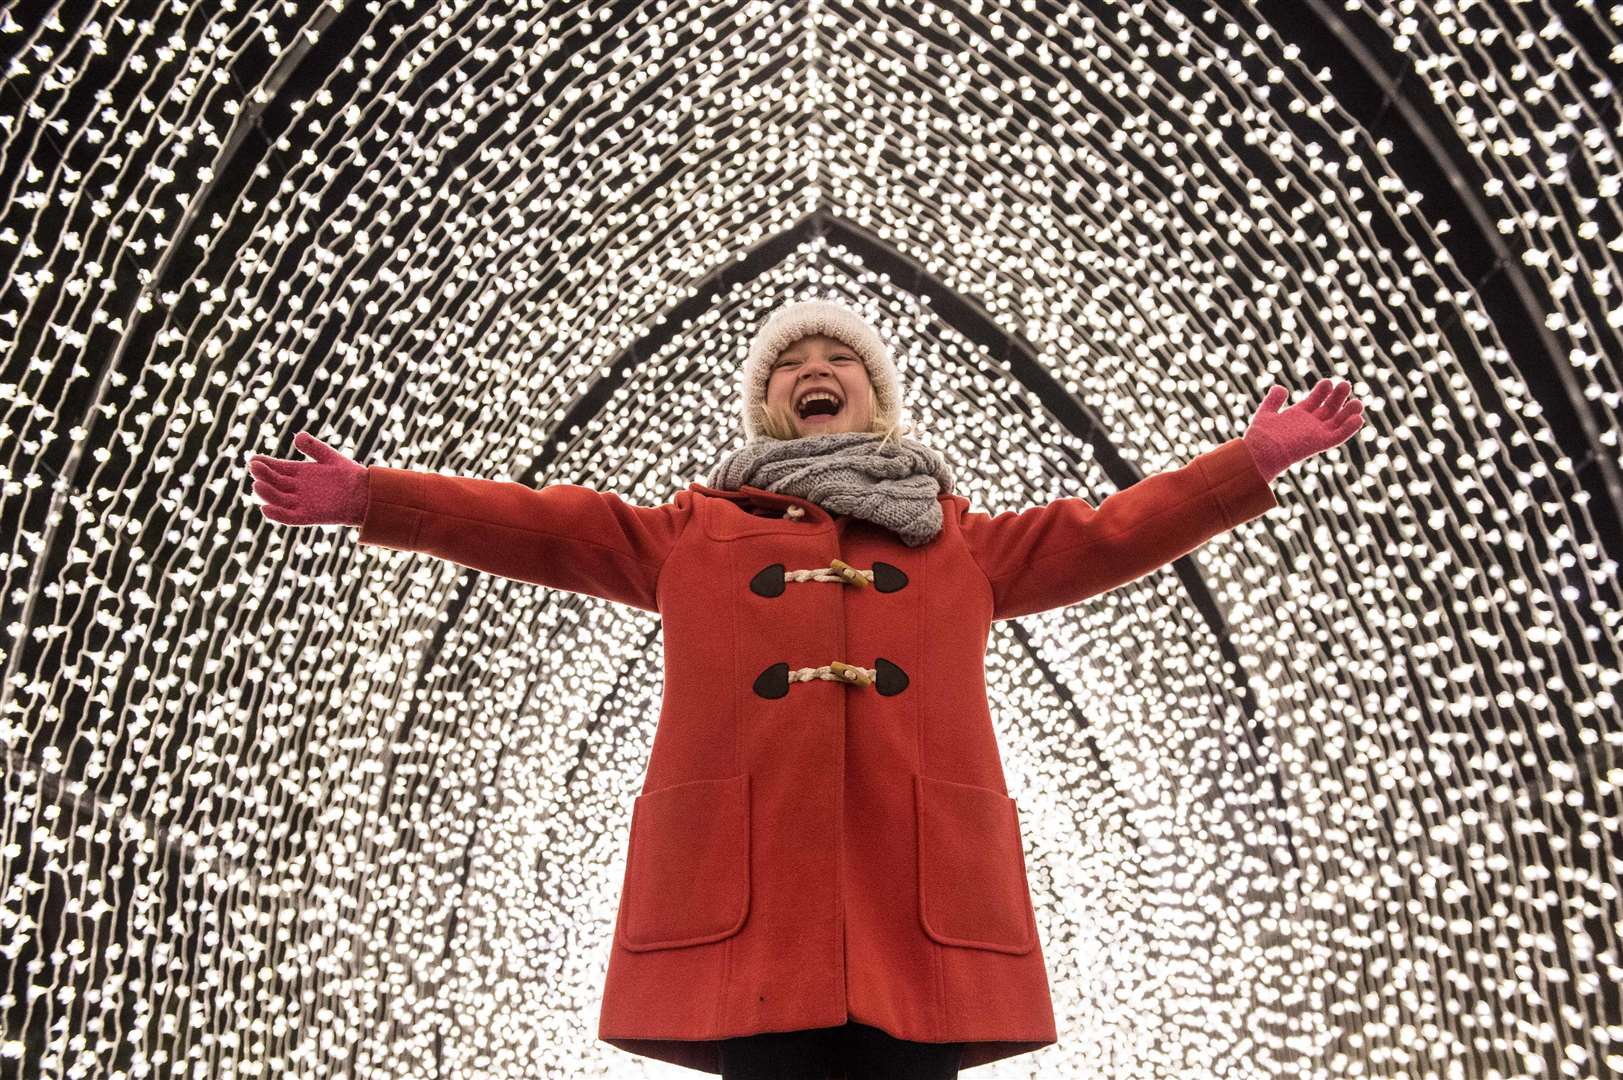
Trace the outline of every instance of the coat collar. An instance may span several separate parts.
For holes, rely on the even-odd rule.
[[[722,498],[739,503],[755,503],[776,509],[781,513],[783,508],[792,505],[803,507],[808,513],[828,518],[833,517],[817,504],[809,500],[744,484],[737,490],[716,488],[694,481],[689,488],[711,497]]]
[[[778,516],[782,516],[784,507],[791,505],[802,506],[811,517],[830,521],[845,520],[843,514],[839,520],[817,504],[805,499],[744,484],[738,490],[717,488],[697,482],[689,484],[690,489],[710,497],[726,499],[739,504],[753,503],[764,507]],[[949,506],[959,504],[960,510],[968,506],[967,499],[955,493],[943,493],[938,496],[938,500],[947,502]],[[947,512],[948,508],[944,506],[942,511]]]

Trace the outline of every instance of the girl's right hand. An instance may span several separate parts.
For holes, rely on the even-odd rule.
[[[1362,402],[1350,395],[1351,383],[1323,378],[1313,388],[1305,399],[1282,411],[1280,407],[1289,395],[1283,386],[1272,386],[1256,411],[1244,435],[1244,440],[1265,480],[1270,483],[1284,469],[1314,454],[1323,452],[1343,442],[1363,426]]]
[[[291,525],[341,524],[360,526],[364,522],[368,503],[368,476],[366,467],[348,458],[304,430],[295,435],[294,447],[316,460],[303,461],[254,455],[250,460],[250,470],[255,479],[252,490],[261,501],[260,511],[269,520]]]

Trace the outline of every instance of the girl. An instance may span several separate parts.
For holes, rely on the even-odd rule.
[[[1287,465],[1345,441],[1363,422],[1348,384],[1321,380],[1304,401],[1281,412],[1285,388],[1270,388],[1243,436],[1111,495],[1096,508],[1077,497],[994,516],[969,509],[941,455],[904,435],[896,370],[883,340],[857,312],[834,300],[809,300],[777,310],[756,335],[741,372],[741,408],[746,444],[722,460],[707,486],[695,483],[660,507],[641,507],[575,484],[542,487],[357,464],[303,431],[294,442],[313,462],[255,457],[250,466],[265,517],[281,523],[358,525],[360,543],[421,552],[510,578],[592,595],[660,613],[665,637],[665,692],[642,793],[636,797],[598,1035],[617,1047],[730,1078],[934,1078],[1055,1043],[1055,1026],[1027,883],[1017,808],[1007,793],[985,693],[984,650],[992,622],[1075,603],[1136,579],[1276,506],[1269,484]]]

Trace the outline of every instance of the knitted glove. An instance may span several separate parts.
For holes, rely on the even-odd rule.
[[[1363,425],[1362,404],[1355,398],[1349,399],[1350,383],[1323,378],[1319,381],[1304,400],[1282,411],[1280,407],[1287,397],[1287,389],[1278,385],[1272,386],[1254,414],[1243,439],[1263,476],[1269,483],[1287,467],[1314,454],[1327,450],[1346,440]]]
[[[255,478],[252,491],[262,500],[261,512],[267,519],[289,525],[339,524],[359,526],[364,522],[368,501],[368,475],[366,467],[348,458],[302,430],[295,437],[293,446],[317,460],[311,462],[254,455],[250,460],[250,470]]]

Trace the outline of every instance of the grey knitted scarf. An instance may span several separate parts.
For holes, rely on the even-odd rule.
[[[759,439],[724,457],[708,484],[722,490],[736,490],[746,485],[806,499],[832,514],[842,514],[873,522],[896,533],[907,546],[920,546],[935,538],[943,524],[938,495],[952,491],[952,473],[941,454],[909,438],[881,448],[882,435],[870,432],[836,432],[787,440]]]

